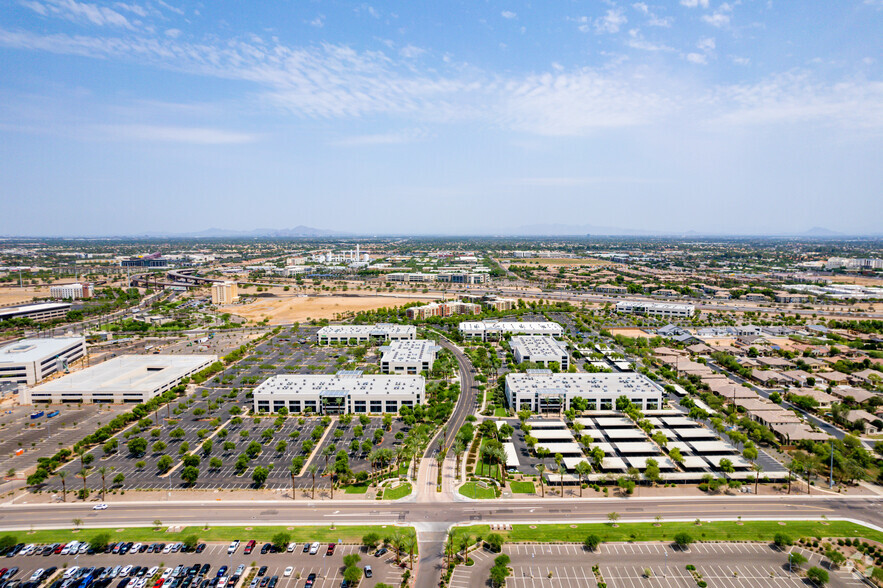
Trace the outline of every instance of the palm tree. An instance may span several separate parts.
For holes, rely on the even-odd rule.
[[[562,467],[563,458],[562,454],[558,453],[554,457],[560,477],[561,497],[564,498],[563,481],[563,475],[566,468]]]
[[[754,463],[752,467],[755,472],[755,495],[757,495],[758,490],[759,478],[759,474],[763,471],[763,467],[759,464]]]
[[[78,475],[82,478],[83,482],[83,500],[85,501],[87,498],[87,494],[86,479],[88,475],[87,471],[85,469],[81,469]]]
[[[67,472],[63,470],[57,473],[58,476],[61,481],[63,490],[63,501],[66,502],[66,484],[65,479],[67,476]]]
[[[102,466],[98,470],[101,476],[102,484],[102,501],[106,500],[105,499],[106,493],[106,482],[105,480],[107,471],[107,467]]]
[[[414,550],[417,544],[416,536],[411,535],[405,536],[405,545],[408,550],[409,554],[409,561],[410,569],[413,570]]]
[[[309,464],[311,465],[307,468],[312,477],[312,483],[311,500],[315,500],[315,480],[316,474],[318,470],[318,466],[315,464]]]
[[[463,560],[464,564],[467,560],[468,554],[468,547],[472,542],[471,538],[468,534],[460,535],[458,547],[460,549],[458,550],[463,552]]]
[[[289,466],[289,470],[290,474],[292,491],[292,500],[296,499],[295,477],[299,470],[294,466]]]
[[[459,480],[461,462],[462,456],[465,451],[465,445],[462,441],[458,440],[454,446],[454,450],[456,457],[456,467],[457,477]]]
[[[579,477],[580,487],[580,498],[583,495],[582,490],[582,479],[587,477],[591,471],[591,466],[585,461],[580,461],[575,467],[575,471]]]
[[[542,496],[544,499],[544,485],[543,474],[545,470],[545,465],[541,463],[537,464],[536,468],[538,472],[541,488]]]

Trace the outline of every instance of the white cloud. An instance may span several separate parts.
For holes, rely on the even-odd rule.
[[[707,64],[707,59],[706,55],[697,53],[688,53],[686,56],[687,61],[696,64]]]
[[[317,28],[323,28],[325,21],[325,15],[319,15],[310,21],[309,22],[310,26]]]
[[[670,17],[660,17],[651,11],[648,5],[643,2],[638,2],[631,5],[635,10],[647,17],[646,24],[650,26],[669,28],[674,20]]]
[[[408,130],[386,133],[353,136],[340,139],[331,142],[332,145],[349,147],[388,145],[404,144],[424,140],[429,136],[425,130],[421,129],[410,129]]]
[[[738,65],[746,65],[750,64],[750,59],[745,57],[737,56],[733,56],[732,59],[733,63],[737,64]]]
[[[44,16],[52,16],[65,19],[73,22],[90,23],[99,26],[113,26],[127,28],[133,28],[127,18],[113,9],[93,4],[78,2],[74,0],[45,0],[41,2],[34,0],[23,3],[23,5]]]
[[[702,20],[708,24],[718,28],[724,27],[730,24],[733,9],[731,5],[727,3],[723,3],[710,15],[702,15]]]
[[[680,4],[686,7],[691,8],[700,7],[704,8],[708,8],[709,4],[709,0],[680,0]]]
[[[655,43],[645,40],[643,36],[638,29],[631,29],[629,32],[629,38],[627,42],[628,46],[635,49],[654,52],[659,51],[673,51],[673,48],[661,43]]]
[[[506,10],[502,12],[501,11],[501,16],[506,19],[513,19],[517,18],[517,13],[510,11]]]
[[[182,32],[181,30],[172,28],[174,29],[168,29],[165,31],[165,35],[170,38],[176,39],[181,36]]]
[[[643,2],[639,2],[632,4],[632,7],[639,12],[647,16],[650,12],[647,4]]]
[[[425,49],[424,49],[410,44],[406,46],[399,50],[399,54],[403,57],[407,59],[413,59],[425,53]]]
[[[253,142],[259,139],[257,135],[246,133],[232,132],[219,129],[170,126],[138,125],[99,125],[94,128],[100,134],[112,139],[158,142],[186,143],[204,145],[223,145],[247,143]]]
[[[595,20],[595,31],[600,34],[605,33],[611,34],[619,32],[621,26],[627,23],[627,19],[624,13],[621,9],[616,8],[607,10],[604,16]]]
[[[697,48],[701,50],[706,52],[713,51],[716,46],[715,40],[716,39],[712,38],[705,37],[700,39],[697,43]]]
[[[135,14],[143,18],[147,16],[147,10],[143,7],[134,3],[130,4],[125,3],[121,2],[117,2],[113,5],[118,8]]]

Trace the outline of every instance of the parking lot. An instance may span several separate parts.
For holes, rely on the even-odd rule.
[[[509,566],[512,572],[506,583],[510,588],[570,588],[583,587],[596,588],[600,582],[606,582],[609,588],[695,588],[698,580],[686,566],[693,565],[709,587],[740,588],[746,587],[769,588],[805,587],[806,580],[788,569],[788,553],[779,550],[773,545],[757,543],[696,543],[684,551],[668,543],[609,543],[600,545],[595,552],[586,551],[583,546],[571,544],[508,544],[502,550],[512,558]],[[451,588],[471,588],[485,585],[495,554],[483,549],[469,553],[476,565],[457,567],[451,581]],[[842,588],[864,586],[862,582],[850,572],[829,569],[830,586]],[[825,567],[817,554],[794,547],[810,561],[802,567],[818,566]],[[596,575],[593,565],[598,566]],[[644,572],[649,569],[649,578]]]
[[[369,588],[381,582],[395,586],[399,585],[404,570],[395,565],[394,557],[390,552],[378,558],[366,552],[364,546],[337,544],[332,556],[325,556],[328,543],[323,543],[317,554],[302,553],[303,543],[298,543],[292,552],[261,555],[260,550],[263,543],[258,542],[252,554],[244,554],[245,538],[234,554],[228,555],[228,543],[208,543],[203,553],[128,553],[124,555],[105,554],[64,556],[60,555],[43,556],[39,555],[21,556],[0,559],[0,567],[19,567],[15,578],[26,581],[37,568],[101,567],[131,566],[159,567],[157,575],[165,568],[173,568],[179,565],[207,564],[211,566],[205,578],[215,578],[222,565],[229,568],[225,575],[230,576],[240,564],[246,567],[242,579],[266,565],[265,577],[278,576],[277,588],[303,588],[307,576],[312,573],[318,574],[313,588],[338,588],[343,578],[343,556],[357,552],[361,557],[358,567],[363,569],[367,565],[372,566],[373,578],[363,578],[360,585]],[[288,566],[294,568],[288,577],[283,574]],[[116,587],[119,577],[111,585]],[[170,537],[168,541],[174,541],[176,537]]]

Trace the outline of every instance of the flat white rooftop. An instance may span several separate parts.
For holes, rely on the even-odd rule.
[[[533,358],[559,357],[567,352],[562,343],[547,335],[519,335],[511,337],[510,344],[514,352],[518,353],[522,356],[527,356]]]
[[[15,364],[39,361],[60,353],[72,346],[85,341],[83,337],[65,337],[63,338],[35,338],[25,339],[0,347],[0,364]]]
[[[10,315],[14,315],[22,313],[41,312],[52,310],[58,310],[72,307],[70,303],[36,303],[32,304],[29,304],[0,308],[0,318]]]
[[[323,393],[346,392],[351,396],[374,397],[405,394],[412,395],[422,394],[425,388],[425,379],[418,375],[363,375],[358,372],[345,372],[332,375],[274,375],[254,389],[254,397],[280,396],[285,397],[303,395],[319,395]]]
[[[380,323],[373,325],[333,325],[322,327],[318,332],[318,337],[336,337],[352,335],[373,336],[407,335],[416,333],[416,327],[412,325],[404,325]]]
[[[561,334],[563,330],[560,324],[549,321],[465,321],[460,323],[459,328],[462,332],[477,333],[485,332],[494,333],[513,333],[534,334],[557,335]]]
[[[569,430],[565,429],[536,429],[531,431],[530,435],[537,439],[539,441],[551,441],[558,440],[573,441],[573,436]]]
[[[632,372],[631,373],[509,373],[506,377],[506,386],[516,395],[532,393],[558,393],[579,395],[584,394],[626,395],[641,394],[661,395],[661,388],[644,375]]]
[[[384,352],[380,361],[384,363],[401,364],[421,364],[425,362],[432,363],[441,347],[433,341],[427,340],[394,340],[380,349]]]
[[[557,453],[564,455],[568,455],[577,454],[582,455],[582,451],[581,447],[577,442],[538,442],[536,447],[541,448],[548,449],[551,455],[555,455]]]
[[[85,369],[35,387],[31,392],[74,392],[87,391],[91,393],[120,390],[149,393],[187,375],[218,360],[216,355],[125,355],[116,357],[98,365]]]

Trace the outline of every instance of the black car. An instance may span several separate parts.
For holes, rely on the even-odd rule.
[[[201,553],[205,550],[206,546],[206,544],[205,543],[202,543],[198,544],[195,550],[195,551],[197,554]]]
[[[271,577],[267,588],[275,588],[278,582],[278,576],[273,576]]]
[[[264,576],[259,584],[260,588],[266,588],[268,584],[270,579],[268,576]]]
[[[312,588],[316,578],[316,574],[314,573],[310,573],[306,579],[305,588]]]
[[[310,549],[310,543],[305,541],[302,552],[304,553],[308,553]]]
[[[211,568],[211,564],[205,563],[207,564],[203,564],[201,568],[199,573],[203,576],[207,575]]]
[[[260,552],[263,556],[270,552],[272,545],[269,543],[265,543],[262,547]]]
[[[139,549],[139,553],[143,553],[147,551],[149,547],[148,544],[145,543],[141,545],[141,546]]]
[[[380,557],[388,552],[388,548],[382,548],[377,550],[374,554],[375,557]]]
[[[257,577],[262,577],[266,574],[268,567],[265,565],[260,567],[257,573]]]

